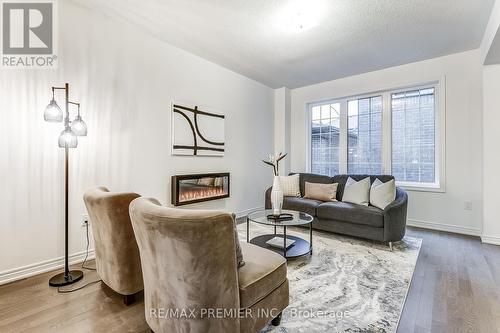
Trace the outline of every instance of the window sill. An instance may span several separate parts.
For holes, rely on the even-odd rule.
[[[402,182],[396,182],[396,186],[402,188],[406,191],[415,192],[430,192],[441,193],[445,193],[445,189],[443,185],[437,184],[433,184]]]

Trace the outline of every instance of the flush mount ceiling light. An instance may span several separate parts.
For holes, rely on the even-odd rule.
[[[319,25],[320,22],[325,9],[324,0],[293,0],[285,3],[283,7],[279,8],[276,16],[276,20],[278,27],[286,32],[300,33],[311,29]]]

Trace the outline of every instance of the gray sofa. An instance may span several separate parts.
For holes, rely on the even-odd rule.
[[[314,216],[313,228],[343,234],[384,242],[388,242],[392,250],[392,242],[401,240],[405,236],[407,211],[407,193],[400,188],[396,188],[396,199],[383,210],[372,206],[365,206],[342,202],[343,193],[347,179],[350,177],[357,181],[369,177],[372,183],[378,177],[383,183],[395,178],[389,175],[337,175],[333,177],[304,173],[299,173],[301,195],[304,195],[305,182],[316,183],[338,183],[337,194],[337,201],[326,202],[298,197],[284,197],[283,209],[302,211]],[[270,194],[271,188],[266,191],[265,202],[266,210],[271,208]]]

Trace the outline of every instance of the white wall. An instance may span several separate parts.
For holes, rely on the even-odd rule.
[[[70,82],[72,99],[82,103],[82,111],[89,128],[89,136],[80,140],[79,147],[71,152],[70,254],[84,251],[84,230],[81,226],[82,216],[85,212],[82,196],[84,190],[94,185],[104,185],[115,191],[135,191],[145,196],[156,197],[164,204],[169,204],[170,175],[182,173],[231,171],[231,198],[194,206],[236,212],[263,206],[265,188],[272,182],[270,170],[259,161],[273,151],[273,113],[274,91],[268,87],[159,41],[130,27],[63,1],[59,4],[60,28],[59,70],[0,70],[0,174],[3,189],[0,193],[0,283],[45,269],[50,269],[61,262],[52,260],[63,256],[63,151],[57,147],[57,137],[62,128],[62,124],[51,124],[43,122],[43,111],[50,98],[50,86]],[[170,156],[170,103],[173,99],[189,101],[226,113],[226,153],[224,158]]]
[[[500,22],[500,1],[497,0],[493,6],[488,23],[483,36],[479,49],[480,54],[481,58],[480,59],[482,64],[487,60],[489,53],[496,36],[499,32]]]
[[[283,86],[282,88],[276,89],[274,95],[274,151],[276,154],[280,152],[287,153],[290,151],[290,112],[291,102],[290,89]],[[285,175],[289,173],[290,169],[290,158],[287,157],[280,162],[279,171],[279,175]]]
[[[498,173],[500,169],[500,155],[498,145],[500,141],[500,133],[498,126],[500,119],[500,65],[483,66],[483,94],[484,98],[483,113],[483,140],[484,144],[483,151],[483,174],[484,178],[483,187],[484,206],[483,207],[484,221],[482,238],[483,242],[491,243],[500,245],[500,206],[498,203],[498,191],[500,184]]]
[[[446,77],[446,193],[416,192],[409,192],[409,208],[408,217],[411,224],[464,233],[479,235],[481,230],[482,210],[481,162],[482,158],[482,117],[481,113],[482,103],[482,71],[479,51],[476,50],[395,67],[291,90],[291,169],[296,172],[305,171],[307,162],[306,153],[307,131],[306,104],[311,102],[349,96],[433,81]],[[464,201],[472,201],[473,210],[464,210]]]
[[[496,192],[500,185],[497,174],[500,169],[500,156],[498,148],[498,143],[500,140],[500,133],[496,124],[500,119],[500,111],[499,107],[500,103],[500,65],[483,66],[483,159],[482,163],[483,171],[483,229],[481,238],[483,242],[500,245],[500,209],[497,200],[497,196]],[[500,1],[496,1],[494,6],[480,46],[481,64],[493,64],[498,61],[498,52],[500,36]]]

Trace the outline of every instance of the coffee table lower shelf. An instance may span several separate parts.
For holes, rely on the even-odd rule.
[[[273,251],[287,258],[294,258],[302,256],[309,254],[312,254],[312,248],[309,242],[299,237],[288,235],[285,238],[295,240],[294,244],[293,244],[287,248],[285,253],[284,249],[272,246],[266,243],[269,240],[277,236],[279,237],[283,237],[283,235],[271,234],[267,234],[251,238],[250,243]]]

